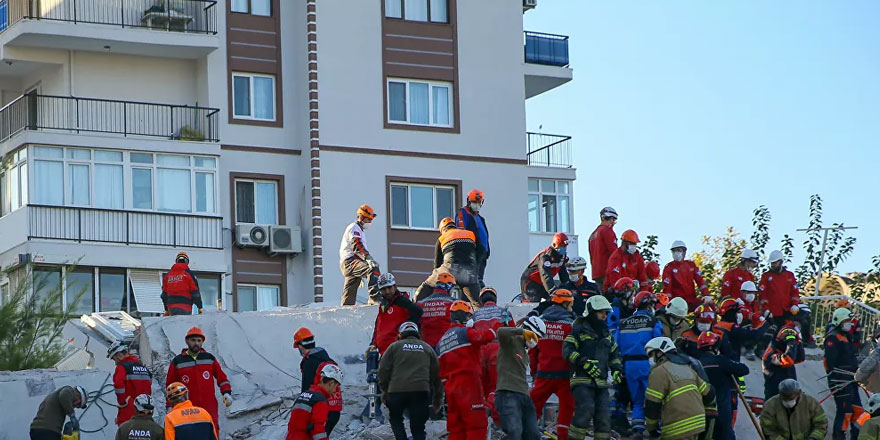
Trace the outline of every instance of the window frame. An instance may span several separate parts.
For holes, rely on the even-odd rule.
[[[449,189],[452,193],[452,198],[451,211],[449,216],[454,218],[456,210],[457,190],[456,186],[449,184],[440,184],[391,181],[388,186],[389,202],[389,225],[390,229],[424,231],[436,231],[438,222],[437,189]],[[430,227],[424,227],[412,226],[412,187],[430,187],[432,191],[433,218],[434,222]],[[393,187],[406,187],[407,206],[406,209],[407,225],[393,224],[392,220],[395,208],[391,192]]]
[[[232,72],[232,99],[231,114],[233,119],[249,121],[270,122],[277,122],[278,118],[277,109],[277,80],[276,75],[269,74],[242,72]],[[259,118],[254,116],[255,109],[254,78],[267,78],[272,80],[272,118]],[[236,114],[235,109],[235,77],[248,78],[249,88],[249,94],[250,116],[244,116]]]
[[[277,295],[277,307],[281,307],[282,289],[282,285],[274,284],[265,284],[242,282],[244,283],[236,283],[236,291],[235,306],[234,308],[236,312],[242,312],[239,307],[239,302],[241,295],[241,287],[254,287],[254,310],[245,310],[248,311],[261,311],[258,306],[259,288],[275,288]]]
[[[383,12],[384,18],[392,20],[399,20],[417,23],[440,24],[451,24],[450,15],[450,2],[455,0],[425,0],[427,13],[426,20],[422,21],[423,20],[406,19],[406,0],[383,0]],[[446,21],[435,21],[432,16],[432,6],[435,1],[444,1],[446,4]],[[391,16],[387,15],[387,9],[386,4],[390,1],[395,1],[400,3],[400,17]]]
[[[386,77],[386,110],[385,119],[388,124],[412,126],[417,127],[429,127],[447,129],[455,129],[454,108],[454,83],[445,81],[440,81],[402,78],[396,77]],[[411,86],[412,83],[428,84],[428,123],[426,124],[412,122],[411,109],[411,97],[412,99]],[[405,84],[405,109],[406,121],[395,120],[391,119],[392,108],[391,89],[391,83],[401,83]],[[433,92],[435,87],[445,87],[447,90],[447,117],[450,124],[444,124],[434,123],[435,118],[434,107],[434,94]]]
[[[2,168],[3,160],[0,160],[0,178],[4,183],[0,188],[5,189],[5,193],[0,199],[0,218],[28,205],[29,197],[28,190],[30,186],[27,181],[29,177],[28,166],[28,147],[23,147],[7,154],[11,159],[8,164],[8,168]],[[11,184],[14,177],[16,181],[16,185]],[[15,189],[17,194],[13,197],[13,189]]]
[[[280,181],[269,179],[247,178],[239,178],[237,177],[233,179],[233,194],[234,198],[233,202],[234,224],[262,224],[275,225],[280,224],[280,192],[279,194]],[[257,222],[258,205],[257,188],[257,183],[273,184],[275,188],[274,194],[275,208],[275,218],[273,223],[263,223]],[[248,182],[253,183],[253,213],[254,223],[243,222],[239,221],[238,214],[238,207],[239,203],[238,194],[238,182]]]
[[[247,4],[247,11],[238,11],[233,8],[234,2],[233,0],[230,0],[230,12],[232,13],[252,15],[260,17],[273,17],[274,13],[273,0],[267,0],[269,8],[269,15],[259,14],[254,14],[252,4],[254,0],[244,0]]]
[[[527,200],[534,196],[538,196],[538,230],[532,230],[530,224],[529,233],[553,233],[562,232],[568,234],[574,234],[574,219],[573,215],[574,211],[573,204],[574,197],[573,193],[574,185],[574,180],[537,178],[529,177],[527,181],[536,181],[538,186],[537,191],[527,190]],[[555,212],[557,226],[555,231],[548,230],[545,216],[543,212],[543,201],[545,196],[551,196],[556,198],[556,207]],[[559,201],[559,196],[568,198],[568,207],[567,211],[568,226],[567,230],[561,230],[560,225],[560,215],[562,212],[562,205]],[[554,182],[554,192],[547,192],[543,190],[543,181],[550,181]],[[563,193],[558,190],[558,186],[560,182],[568,183],[568,193]],[[527,205],[527,216],[529,214]]]

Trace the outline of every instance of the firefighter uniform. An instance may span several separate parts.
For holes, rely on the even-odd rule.
[[[714,428],[713,440],[731,440],[735,439],[734,429],[737,393],[734,388],[740,386],[732,379],[746,376],[749,372],[748,366],[732,360],[725,356],[708,352],[702,350],[698,359],[700,361],[716,394],[716,400],[718,416]]]
[[[497,334],[491,329],[479,330],[467,327],[455,321],[441,339],[437,346],[441,378],[444,383],[448,408],[447,421],[447,430],[449,434],[449,440],[482,439],[486,437],[488,427],[480,376],[480,347],[495,340]]]
[[[645,408],[646,430],[650,433],[655,433],[659,427],[659,422],[662,421],[662,436],[664,440],[694,439],[706,429],[706,417],[707,409],[714,408],[714,392],[711,386],[699,376],[688,363],[677,363],[664,355],[651,370],[646,396]]]
[[[188,399],[174,406],[172,410],[166,415],[164,424],[165,440],[219,440],[218,430],[213,423],[211,416],[204,409],[194,406]]]
[[[628,277],[639,282],[642,286],[647,283],[647,276],[645,270],[645,265],[643,257],[637,252],[630,254],[618,247],[611,255],[607,263],[606,274],[603,283],[602,289],[606,291],[613,286],[621,277]]]
[[[761,428],[767,440],[785,439],[798,440],[822,440],[826,439],[827,423],[827,418],[821,406],[812,396],[802,393],[794,407],[790,409],[784,407],[782,396],[777,395],[765,401],[764,407],[759,418]]]
[[[117,364],[113,375],[113,381],[117,402],[120,406],[117,413],[115,424],[120,425],[130,419],[135,413],[134,401],[136,397],[141,394],[152,395],[152,375],[145,365],[144,366],[136,356],[130,354]]]
[[[764,388],[765,402],[778,394],[779,383],[786,379],[797,379],[795,364],[802,362],[806,359],[803,344],[797,330],[791,324],[787,324],[779,331],[762,356],[762,369],[765,381]]]
[[[689,328],[686,319],[680,319],[677,324],[673,324],[671,320],[672,317],[662,309],[664,311],[656,313],[656,317],[663,327],[663,336],[668,337],[674,341],[681,337],[683,332]]]
[[[327,422],[329,409],[328,400],[330,396],[326,394],[324,388],[318,385],[313,385],[309,390],[300,394],[295,401],[290,416],[288,427],[288,433],[284,440],[323,440],[328,438],[325,427]]]
[[[708,286],[702,276],[702,272],[693,261],[687,260],[670,262],[664,267],[663,276],[663,293],[667,293],[672,297],[682,297],[688,304],[689,311],[691,312],[703,301],[696,294],[695,285],[703,297],[709,295]]]
[[[563,307],[551,302],[551,306],[546,309],[540,316],[546,326],[546,336],[539,340],[538,344],[529,351],[530,364],[534,381],[530,396],[535,406],[536,414],[540,417],[545,404],[551,395],[556,394],[559,401],[557,421],[557,440],[567,440],[570,427],[574,413],[574,399],[569,381],[570,373],[570,366],[562,352],[563,341],[571,333],[574,315]]]
[[[549,298],[550,294],[557,286],[554,277],[558,275],[560,280],[561,285],[567,284],[571,281],[565,268],[568,258],[564,255],[558,252],[553,246],[549,246],[537,254],[530,262],[522,274],[520,280],[522,299],[525,302],[538,302]]]
[[[176,382],[180,382],[187,386],[192,404],[205,410],[211,415],[215,426],[219,428],[218,405],[215,395],[215,381],[222,395],[232,392],[229,380],[214,356],[203,349],[194,357],[189,354],[186,348],[181,353],[171,360],[166,378],[166,386]]]

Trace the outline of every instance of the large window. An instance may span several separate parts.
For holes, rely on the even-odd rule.
[[[447,186],[438,186],[415,184],[392,183],[390,188],[391,194],[391,221],[392,227],[419,229],[435,229],[443,217],[454,217],[455,203],[455,188]]]
[[[387,103],[388,111],[387,120],[392,123],[444,127],[452,127],[452,84],[443,82],[432,82],[398,79],[389,79]]]
[[[403,18],[410,21],[448,23],[448,7],[447,0],[385,0],[385,15],[389,18]]]
[[[271,0],[231,0],[231,8],[232,12],[249,14],[263,16],[271,16]]]
[[[236,223],[278,224],[278,190],[276,181],[268,181],[236,179],[235,183],[236,217]]]
[[[91,314],[94,310],[94,268],[88,268],[76,267],[78,268],[68,270],[66,274],[66,290],[65,294],[66,302],[66,307],[71,310],[74,315]]]
[[[246,311],[251,311],[268,310],[280,305],[280,288],[276,285],[262,285],[238,284],[237,289],[237,311],[241,312]]]
[[[221,284],[220,277],[215,274],[203,273],[195,273],[199,285],[199,289],[204,308],[210,310],[216,310],[218,306],[218,301],[220,293]]]
[[[266,121],[275,121],[275,77],[271,75],[266,75],[239,73],[233,73],[233,116],[237,119],[246,119]]]
[[[35,298],[35,307],[39,311],[48,300],[57,301],[57,311],[60,311],[62,306],[61,283],[61,267],[45,267],[39,266],[33,268],[33,287]]]
[[[6,168],[0,166],[0,216],[5,215],[12,211],[21,207],[28,203],[28,189],[27,148],[22,148],[17,151],[9,154]],[[4,164],[4,160],[0,160],[0,165]]]
[[[528,204],[528,215],[530,232],[560,232],[571,233],[572,206],[571,201],[571,182],[562,180],[528,179],[528,186],[529,195]]]

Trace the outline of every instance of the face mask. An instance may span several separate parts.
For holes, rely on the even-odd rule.
[[[679,251],[675,251],[674,253],[673,251],[673,257],[674,261],[679,262],[683,260],[684,258],[684,253]]]
[[[369,229],[371,225],[371,223],[364,223],[362,227],[363,230],[365,231]]]
[[[739,325],[742,323],[743,317],[742,313],[737,313],[736,318],[736,324]]]
[[[794,407],[797,403],[797,399],[793,399],[795,400],[783,400],[782,403],[784,407],[790,409]]]
[[[481,206],[480,204],[476,203],[470,203],[470,209],[475,212],[477,212],[480,210]]]
[[[669,321],[672,325],[677,325],[681,322],[681,318],[670,316]]]
[[[626,252],[629,254],[634,254],[638,249],[636,245],[628,245],[626,249]]]
[[[650,367],[654,367],[656,365],[656,361],[654,357],[649,357],[649,359],[648,359]]]
[[[557,251],[560,255],[565,256],[567,253],[567,247],[560,247],[562,248],[558,248]]]
[[[579,275],[577,274],[569,274],[569,277],[572,282],[577,282],[579,279]]]
[[[749,303],[753,302],[755,298],[755,294],[751,293],[747,294],[745,294],[744,298],[745,302],[749,302]]]
[[[847,323],[842,324],[841,329],[845,332],[849,332],[852,328],[853,324],[851,322],[847,322]]]
[[[709,323],[697,323],[697,329],[701,332],[705,332],[710,331],[711,327],[711,324]]]

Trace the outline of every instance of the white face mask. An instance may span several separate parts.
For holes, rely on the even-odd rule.
[[[782,403],[785,408],[792,409],[797,403],[797,399],[791,400],[784,400],[783,398]]]
[[[481,204],[471,202],[469,206],[472,211],[477,212],[480,210],[481,206]]]
[[[669,322],[673,325],[678,325],[681,321],[682,319],[678,317],[672,316],[669,317]]]
[[[737,313],[736,318],[736,324],[739,325],[742,323],[743,317],[742,313]]]
[[[841,330],[845,332],[849,332],[852,328],[853,325],[852,322],[847,322],[843,324],[842,323]]]
[[[531,349],[537,346],[538,345],[537,341],[531,340],[526,341],[526,343],[527,349]]]
[[[706,332],[711,330],[711,324],[709,323],[697,323],[697,329],[701,332]]]
[[[371,225],[371,223],[364,223],[362,227],[363,230],[365,231],[369,229]]]
[[[579,279],[579,275],[577,274],[569,274],[569,277],[572,282],[577,282]]]
[[[648,359],[650,367],[654,367],[656,364],[656,360],[654,356],[652,356]]]
[[[744,295],[744,301],[749,303],[753,302],[755,298],[755,294],[753,293],[749,293]]]
[[[629,254],[634,254],[636,251],[637,253],[638,248],[636,245],[632,244],[627,246],[626,251]]]
[[[683,261],[684,257],[684,253],[679,251],[672,252],[674,261],[678,262]]]

